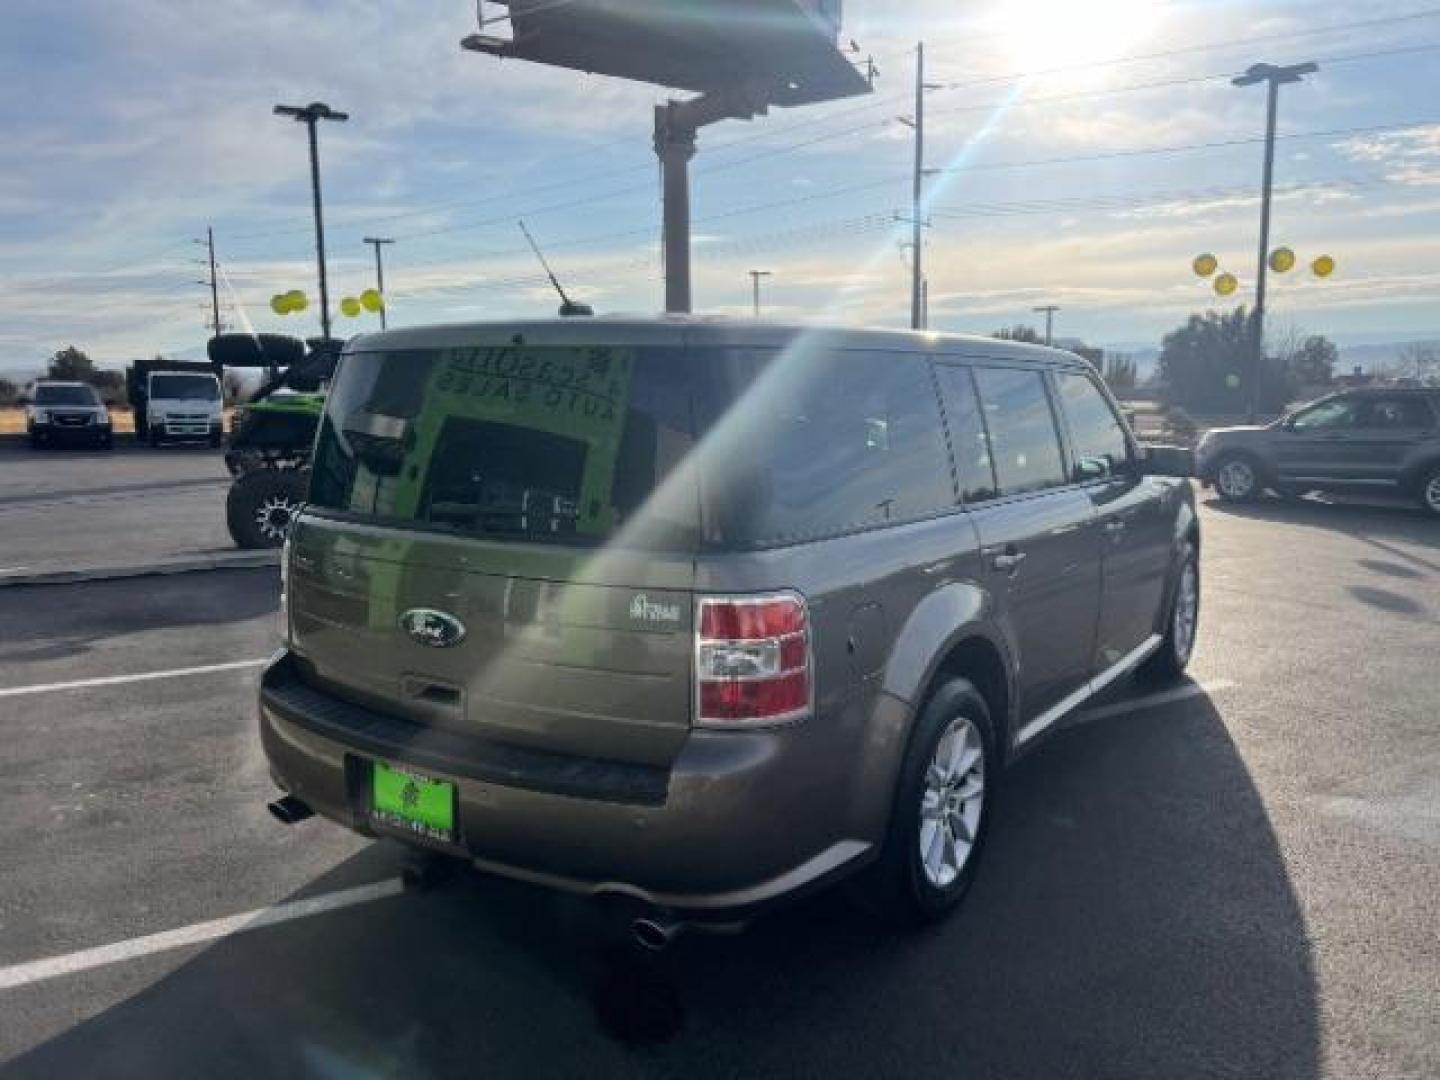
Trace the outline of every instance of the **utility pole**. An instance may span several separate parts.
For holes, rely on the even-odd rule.
[[[383,264],[381,251],[382,245],[389,245],[395,242],[392,238],[366,237],[362,241],[374,247],[376,270],[377,291],[380,293],[382,304],[378,313],[382,330],[386,329],[386,309],[388,305],[388,299],[385,293],[383,273]]]
[[[914,128],[914,159],[912,193],[912,329],[921,329],[923,325],[923,306],[922,293],[923,270],[922,263],[923,241],[922,213],[924,164],[924,134],[925,130],[924,107],[924,45],[922,40],[917,46]]]
[[[276,105],[273,110],[276,115],[288,116],[307,125],[311,172],[312,194],[315,223],[322,334],[328,340],[331,336],[331,315],[329,305],[318,151],[317,124],[321,119],[342,122],[349,120],[348,114],[333,110],[323,102],[315,102],[303,107]]]
[[[1036,307],[1031,310],[1036,313],[1044,313],[1046,317],[1045,344],[1050,347],[1053,342],[1053,316],[1062,309],[1057,305],[1046,305]]]
[[[1267,122],[1262,187],[1262,200],[1256,295],[1252,318],[1252,366],[1248,397],[1248,421],[1255,424],[1259,413],[1264,367],[1264,323],[1265,319],[1275,140],[1280,86],[1301,82],[1304,76],[1317,72],[1320,68],[1313,61],[1294,65],[1282,66],[1261,63],[1253,65],[1242,75],[1231,80],[1236,87],[1246,87],[1263,82],[1268,86]]]
[[[759,320],[761,313],[761,279],[772,276],[772,271],[750,270],[748,274],[752,277],[753,287],[753,309],[755,318]]]
[[[218,299],[218,276],[213,231],[213,227],[207,226],[206,240],[195,242],[206,244],[208,256],[208,278],[200,283],[207,286],[211,294],[212,325],[212,336],[218,336],[222,330]]]

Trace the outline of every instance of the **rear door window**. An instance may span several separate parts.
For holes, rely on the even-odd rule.
[[[1032,369],[976,366],[975,375],[990,441],[998,484],[1001,495],[1016,495],[1061,486],[1067,483],[1059,435],[1042,371]]]
[[[1073,478],[1080,482],[1112,477],[1120,473],[1129,459],[1129,442],[1122,422],[1092,379],[1079,372],[1057,371],[1055,376],[1061,404],[1068,422],[1074,456],[1072,468]]]
[[[936,367],[961,497],[967,503],[981,502],[996,497],[997,489],[989,441],[972,373],[969,367],[940,362]]]
[[[1358,412],[1355,426],[1363,429],[1404,430],[1426,429],[1434,426],[1435,418],[1429,406],[1420,396],[1377,397],[1364,400]]]
[[[342,360],[317,440],[310,503],[323,509],[465,536],[590,545],[603,543],[688,550],[694,546],[698,510],[693,482],[662,487],[694,444],[690,376],[682,356],[664,349],[497,346],[345,355]]]
[[[749,548],[801,542],[933,515],[954,508],[956,501],[937,400],[927,361],[922,355],[808,347],[803,340],[784,351],[730,351],[714,365],[702,422],[708,430],[700,473],[704,494],[706,540],[715,546]]]

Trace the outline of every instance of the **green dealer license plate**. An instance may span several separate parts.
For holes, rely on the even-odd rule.
[[[372,816],[380,824],[407,831],[432,840],[450,842],[454,840],[455,793],[454,784],[424,777],[377,761],[373,764],[372,795]]]

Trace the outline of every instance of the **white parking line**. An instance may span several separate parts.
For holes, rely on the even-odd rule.
[[[1232,688],[1236,685],[1231,679],[1218,679],[1188,684],[1176,688],[1122,701],[1109,705],[1083,710],[1073,715],[1073,722],[1084,722],[1113,717]]]
[[[398,895],[403,891],[403,883],[397,878],[341,891],[283,903],[239,914],[58,956],[0,968],[0,990],[22,987],[58,977],[166,951],[216,940],[233,934],[321,914]]]
[[[158,671],[7,688],[0,688],[0,698],[46,693],[175,678],[219,672],[250,669],[262,666],[269,661],[264,658]]]

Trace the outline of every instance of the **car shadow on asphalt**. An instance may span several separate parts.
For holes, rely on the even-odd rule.
[[[0,662],[15,663],[62,660],[83,654],[98,644],[128,635],[169,628],[204,628],[246,621],[278,612],[279,600],[279,571],[269,568],[215,569],[198,573],[149,576],[73,584],[17,585],[4,588],[5,603],[0,605]]]
[[[621,1076],[1316,1077],[1320,1067],[1317,989],[1309,939],[1265,808],[1213,702],[1203,695],[1061,732],[1009,773],[982,873],[956,918],[918,935],[887,931],[833,891],[772,914],[736,937],[687,936],[655,961],[618,954],[596,904],[477,874],[465,874],[441,888],[234,936],[205,949],[163,978],[11,1062],[9,1076]],[[303,890],[315,894],[393,873],[394,849],[383,843],[369,848]]]
[[[1234,503],[1213,497],[1203,500],[1204,509],[1235,517],[1248,518],[1326,529],[1369,541],[1375,538],[1399,540],[1434,545],[1440,535],[1436,519],[1421,508],[1407,501],[1394,500],[1350,501],[1303,498],[1285,499],[1265,497],[1252,502]],[[1430,563],[1428,569],[1440,570],[1440,565]]]

